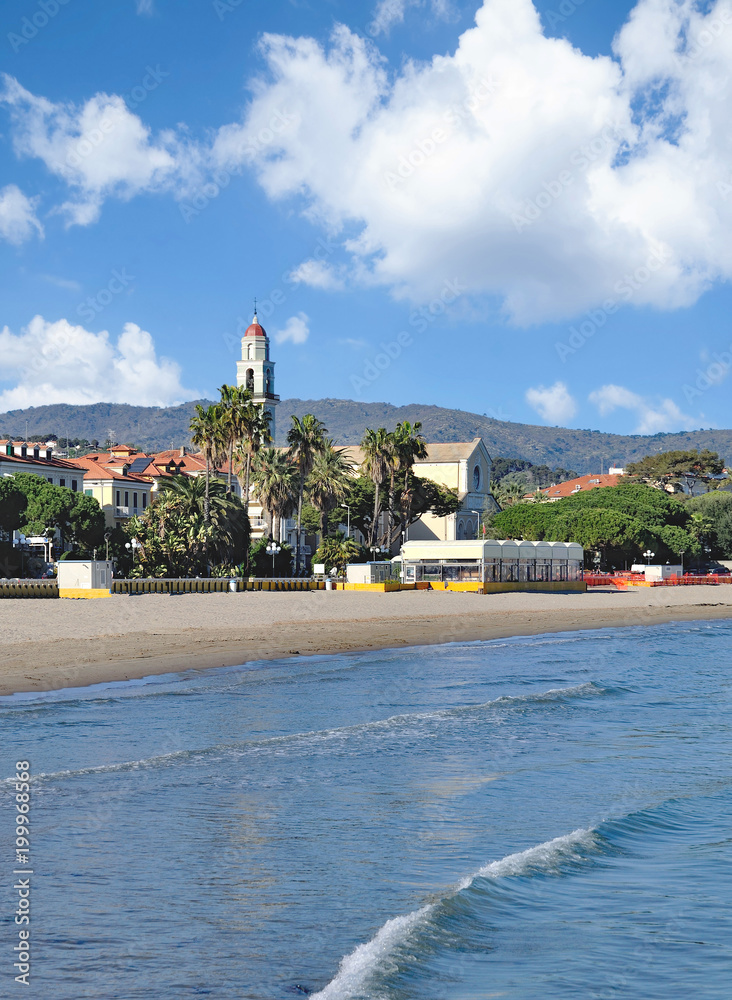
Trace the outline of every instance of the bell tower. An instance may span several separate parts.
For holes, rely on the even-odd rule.
[[[269,339],[264,329],[259,323],[255,307],[253,321],[242,336],[242,353],[241,360],[237,361],[237,386],[244,386],[252,393],[253,401],[267,410],[271,414],[270,431],[273,441],[275,434],[275,408],[280,398],[274,393],[274,362],[270,361]]]

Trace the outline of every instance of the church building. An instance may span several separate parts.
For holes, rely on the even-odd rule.
[[[237,387],[245,386],[252,394],[253,401],[270,413],[270,431],[273,441],[275,436],[275,408],[280,399],[274,392],[274,363],[270,358],[269,339],[264,329],[259,323],[255,307],[255,312],[252,322],[242,337],[242,358],[237,363]]]

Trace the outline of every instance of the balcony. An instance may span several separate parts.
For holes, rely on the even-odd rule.
[[[133,506],[134,507],[126,506],[115,506],[114,510],[115,512],[115,517],[123,517],[128,518],[134,516],[138,516],[138,514],[142,512],[141,508]]]

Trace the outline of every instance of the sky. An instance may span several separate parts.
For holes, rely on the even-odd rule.
[[[252,319],[253,303],[270,337],[279,396],[434,404],[514,421],[637,433],[730,426],[732,266],[732,0],[536,0],[113,0],[16,0],[0,12],[0,411],[50,403],[122,402],[163,406],[214,394],[221,384],[234,381],[241,334]]]

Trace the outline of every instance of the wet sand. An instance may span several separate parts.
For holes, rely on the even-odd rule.
[[[732,585],[618,590],[603,589],[581,594],[518,593],[491,595],[417,591],[388,594],[365,592],[317,592],[115,596],[100,600],[0,600],[0,695],[74,687],[190,669],[236,665],[264,659],[501,638],[544,633],[732,617]]]

